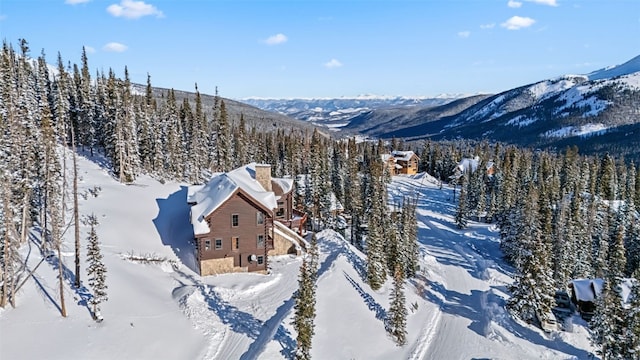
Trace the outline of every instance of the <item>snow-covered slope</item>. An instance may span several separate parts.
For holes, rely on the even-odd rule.
[[[81,214],[95,213],[100,221],[98,229],[107,268],[108,301],[102,307],[103,323],[94,323],[86,306],[87,288],[72,289],[72,231],[68,232],[64,248],[67,318],[60,318],[56,288],[57,258],[44,263],[20,291],[16,308],[0,310],[0,359],[271,359],[290,358],[295,348],[295,331],[292,326],[293,294],[296,288],[300,258],[285,256],[270,258],[271,274],[230,274],[203,278],[195,274],[186,186],[173,183],[161,184],[143,175],[131,186],[119,184],[94,162],[80,158],[82,204]],[[468,229],[458,230],[453,223],[454,205],[449,187],[440,188],[434,178],[422,174],[412,177],[394,177],[389,190],[392,198],[414,194],[418,199],[418,217],[421,269],[417,277],[407,282],[405,288],[408,308],[408,345],[398,347],[385,332],[384,319],[389,306],[390,281],[378,291],[372,291],[366,283],[365,256],[337,233],[327,229],[318,234],[321,255],[317,295],[317,313],[312,355],[318,359],[460,359],[483,358],[506,359],[585,359],[591,355],[584,322],[576,315],[572,332],[544,333],[535,327],[512,320],[503,309],[512,271],[501,259],[496,229],[490,225],[471,222]],[[31,269],[41,258],[33,244],[23,249]],[[130,261],[131,256],[161,260],[145,263]],[[96,198],[89,193],[96,185],[101,189]]]
[[[640,55],[622,64],[608,67],[594,71],[588,74],[587,75],[590,80],[594,80],[605,79],[624,75],[628,75],[636,72],[640,72]]]

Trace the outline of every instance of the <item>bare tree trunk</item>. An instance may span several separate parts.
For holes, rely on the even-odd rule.
[[[120,125],[118,125],[118,137],[119,159],[119,180],[122,184],[124,181],[124,149],[123,142],[122,129]]]
[[[62,179],[62,189],[61,198],[62,206],[61,223],[66,224],[65,218],[66,208],[66,197],[67,181],[66,170],[67,172],[66,165],[66,150],[67,146],[66,139],[66,134],[63,139],[64,146],[62,147],[63,152],[63,156]]]
[[[3,181],[3,198],[4,224],[5,230],[3,255],[5,262],[3,269],[3,276],[2,293],[0,299],[0,307],[5,307],[7,303],[10,289],[10,279],[12,280],[14,276],[12,269],[13,269],[13,255],[11,249],[12,249],[11,238],[12,216],[9,201],[9,186],[6,181]]]
[[[75,136],[73,126],[71,126],[71,136],[73,152],[72,151],[73,167],[73,189],[74,207],[75,249],[75,287],[78,288],[80,287],[80,240],[79,217],[78,192],[78,184],[77,161],[75,141]]]
[[[66,317],[67,315],[65,303],[64,298],[64,286],[63,267],[61,253],[61,241],[58,241],[57,252],[58,259],[59,281],[60,303],[60,309],[62,317]]]
[[[22,215],[21,228],[20,243],[23,244],[26,242],[27,232],[27,223],[29,204],[29,199],[28,192],[24,194],[23,203],[23,208]]]
[[[7,294],[8,288],[7,284],[9,276],[9,267],[6,262],[3,268],[3,273],[2,292],[0,295],[0,307],[5,308],[7,301]],[[9,259],[9,241],[10,243],[8,230],[7,228],[3,241],[4,243],[3,255],[4,259]]]

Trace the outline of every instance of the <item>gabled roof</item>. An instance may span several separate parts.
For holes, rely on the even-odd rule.
[[[404,161],[409,161],[412,157],[417,156],[413,151],[400,151],[396,150],[392,152],[392,155],[397,159],[395,160]]]
[[[601,295],[603,287],[604,280],[600,278],[593,279],[575,279],[570,282],[574,292],[575,296],[578,301],[588,301],[592,302]],[[631,289],[637,280],[632,278],[623,278],[619,285],[619,288],[615,289],[620,294],[623,304],[628,304],[630,300]]]
[[[575,279],[570,282],[573,288],[573,289],[577,301],[593,302],[600,295],[603,283],[603,279],[598,278],[596,279]]]
[[[392,160],[394,162],[396,162],[397,161],[393,155],[389,154],[381,154],[381,160],[384,162],[389,162],[387,161]]]
[[[189,203],[195,203],[191,209],[191,221],[196,235],[203,234],[209,232],[209,228],[205,220],[205,218],[216,210],[230,198],[234,194],[241,191],[253,199],[258,204],[266,209],[274,210],[277,206],[276,195],[271,191],[266,191],[262,186],[255,178],[255,162],[226,173],[222,173],[214,175],[209,182],[195,191],[189,192],[188,199]]]

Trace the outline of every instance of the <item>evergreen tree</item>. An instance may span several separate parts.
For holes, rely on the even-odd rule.
[[[632,287],[628,303],[629,305],[626,316],[625,331],[623,336],[625,340],[624,349],[626,358],[631,359],[635,359],[640,358],[640,270],[636,270],[633,276],[635,280]]]
[[[391,335],[398,346],[406,345],[407,339],[407,332],[406,328],[407,318],[406,300],[404,292],[404,272],[398,263],[394,272],[393,283],[393,289],[390,296],[390,305],[389,314],[387,320],[388,331]]]
[[[460,229],[466,228],[468,219],[468,206],[467,185],[468,181],[467,179],[468,175],[463,175],[460,179],[460,192],[458,200],[458,204],[455,216],[455,220],[456,226]]]
[[[381,161],[377,158],[370,164],[368,178],[371,183],[369,189],[368,198],[372,201],[367,220],[368,227],[367,242],[367,272],[368,282],[373,290],[378,290],[387,279],[385,248],[384,246],[387,235],[387,216],[386,193],[384,183],[382,177],[382,166]]]
[[[550,250],[545,242],[541,238],[541,228],[538,210],[538,194],[536,188],[531,188],[529,194],[526,206],[524,210],[524,221],[522,229],[518,236],[520,241],[521,253],[514,284],[510,288],[512,295],[507,304],[508,308],[517,316],[526,321],[534,321],[545,322],[551,311],[554,299],[553,295],[555,289],[552,276],[552,270],[550,264]]]
[[[90,231],[87,240],[87,260],[89,264],[87,268],[88,283],[93,292],[93,295],[89,302],[93,307],[93,311],[94,319],[101,321],[102,319],[100,312],[100,304],[108,300],[107,294],[106,275],[107,270],[103,260],[103,256],[101,252],[99,241],[96,231],[96,227],[98,223],[96,217],[92,214],[89,218]]]
[[[400,231],[399,235],[401,244],[401,252],[399,256],[400,257],[403,269],[406,278],[412,278],[419,269],[419,247],[417,241],[417,220],[416,215],[417,199],[404,198],[403,200],[400,224]]]
[[[305,360],[311,358],[310,352],[312,344],[312,338],[314,334],[314,321],[316,313],[315,305],[316,301],[316,285],[318,266],[318,255],[316,239],[314,233],[308,255],[309,256],[304,258],[300,269],[298,284],[298,290],[295,294],[294,315],[293,325],[298,335],[296,339],[297,346],[295,355],[297,359]]]
[[[595,300],[596,309],[590,324],[591,332],[590,337],[592,345],[596,348],[596,353],[601,356],[603,360],[614,359],[627,359],[624,356],[624,342],[625,321],[624,314],[622,310],[622,299],[619,292],[617,291],[618,285],[610,281],[614,278],[610,277],[604,281],[602,291],[599,297]]]

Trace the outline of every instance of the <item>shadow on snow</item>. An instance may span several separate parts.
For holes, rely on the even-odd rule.
[[[471,294],[465,294],[445,288],[443,284],[436,282],[431,282],[429,288],[424,290],[422,296],[438,305],[443,312],[453,315],[465,317],[472,321],[468,328],[481,336],[486,337],[491,334],[491,322],[498,323],[515,336],[547,348],[551,349],[582,359],[589,358],[590,353],[562,341],[548,339],[537,332],[512,320],[510,316],[504,311],[505,305],[505,300],[494,292],[494,287],[486,291],[471,290]]]
[[[193,228],[190,221],[190,207],[187,203],[187,186],[181,186],[179,190],[171,194],[165,199],[156,199],[158,207],[158,215],[153,221],[154,224],[163,244],[171,247],[175,254],[185,266],[196,273],[199,272],[195,255],[195,247],[193,241],[194,237]]]

